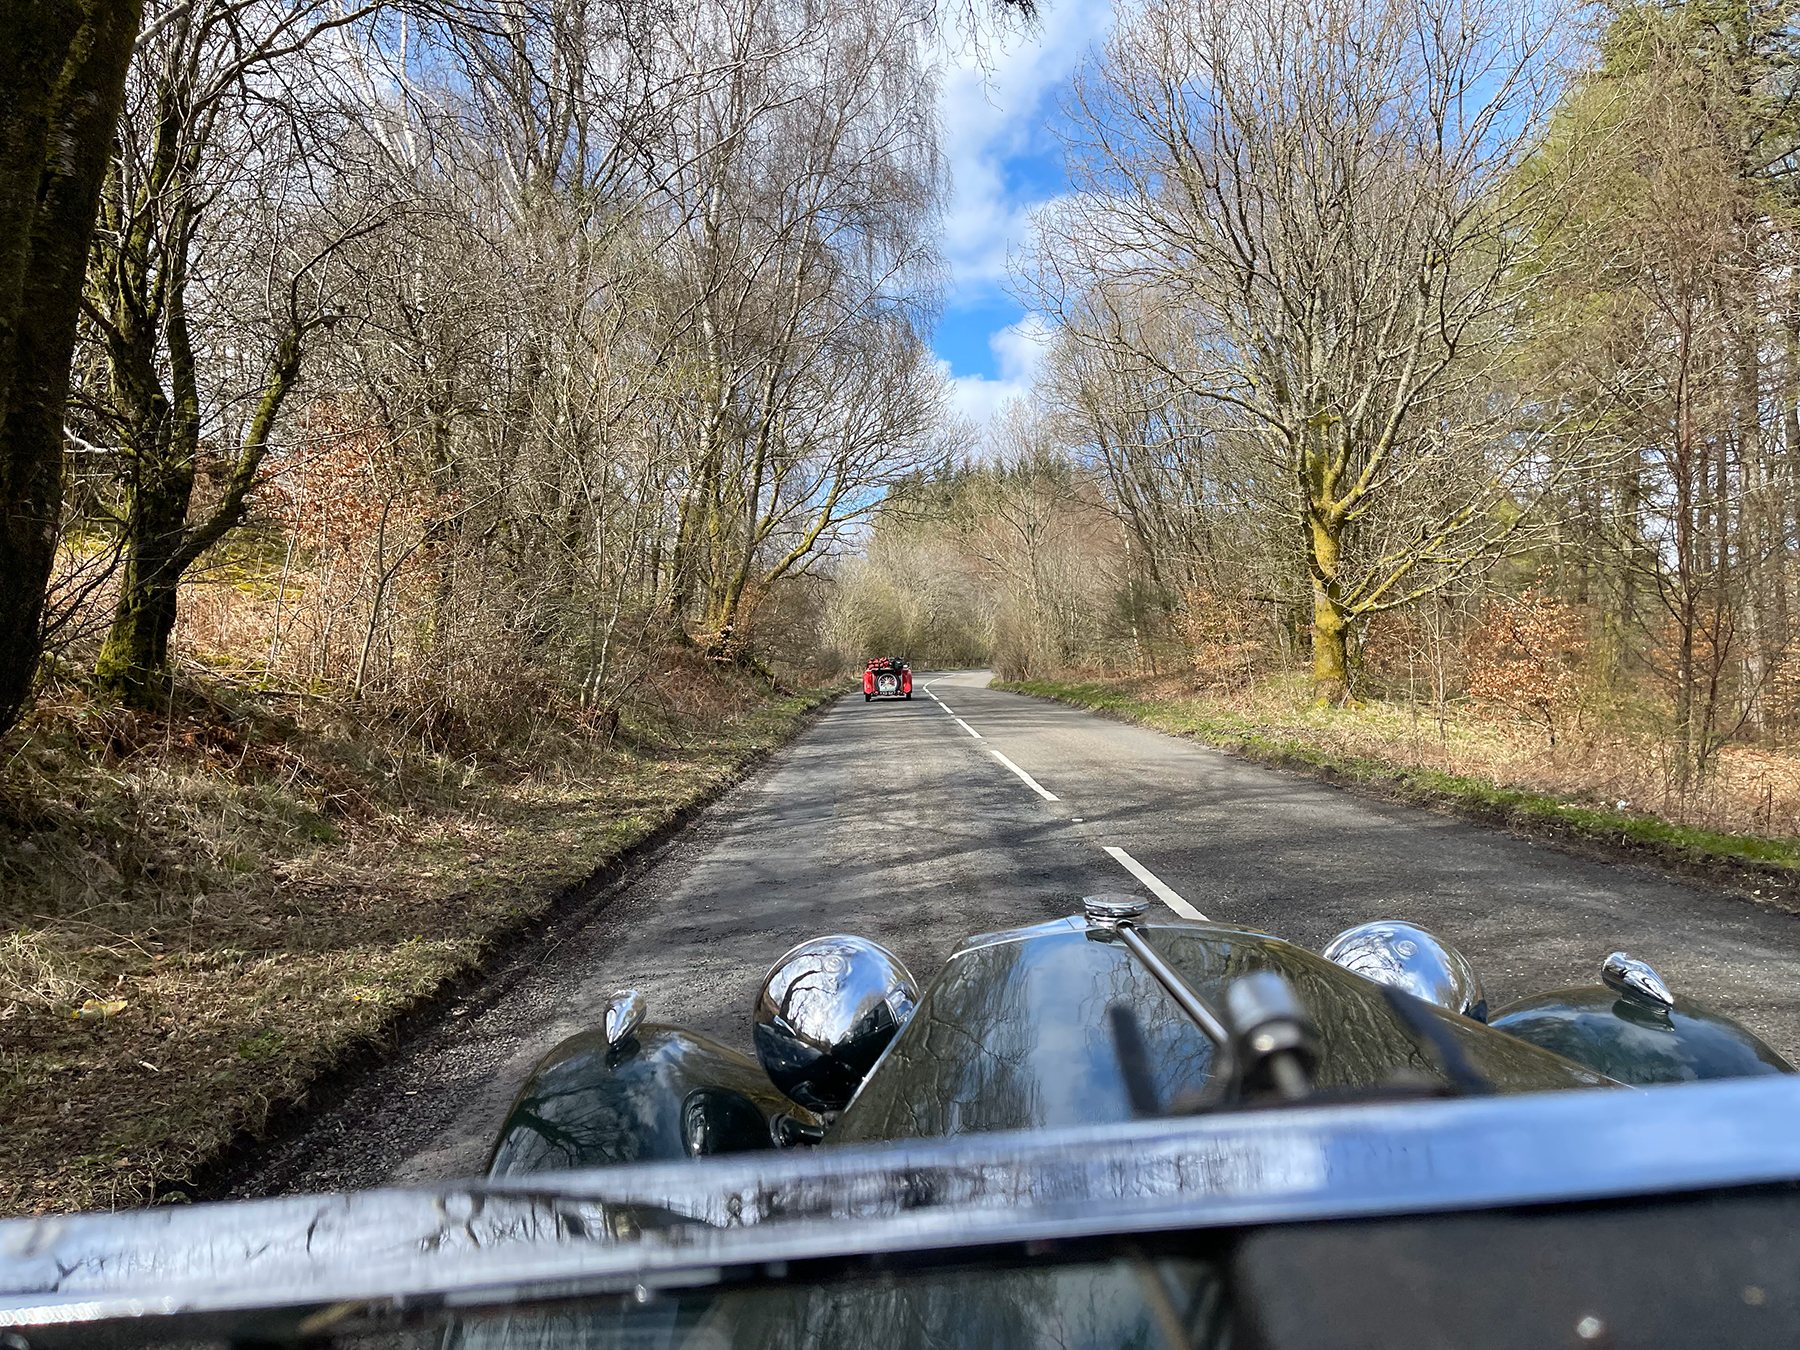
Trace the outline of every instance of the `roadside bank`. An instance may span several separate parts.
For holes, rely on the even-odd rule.
[[[0,1211],[10,1214],[118,1207],[185,1197],[187,1180],[299,1103],[339,1066],[386,1052],[407,1019],[480,976],[498,954],[642,845],[663,835],[791,736],[838,687],[783,691],[753,673],[695,663],[669,673],[664,696],[604,723],[546,704],[525,733],[485,740],[476,728],[425,730],[379,708],[350,709],[213,682],[185,689],[168,716],[135,715],[69,688],[53,692],[6,742],[0,784],[0,1120]]]

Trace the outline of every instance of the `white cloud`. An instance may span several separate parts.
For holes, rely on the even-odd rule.
[[[1045,119],[1054,112],[1056,93],[1065,86],[1084,53],[1110,29],[1111,0],[1055,0],[1043,7],[1040,31],[1011,37],[1002,48],[988,51],[985,65],[966,49],[947,65],[940,96],[946,150],[952,175],[953,195],[945,224],[945,243],[958,295],[965,303],[998,286],[1005,278],[1009,255],[1027,239],[1030,212],[1048,198],[1041,186],[1008,182],[1007,161],[1017,155],[1055,149],[1044,129]]]
[[[1085,54],[1111,28],[1112,0],[1053,0],[1041,9],[1041,28],[985,52],[985,62],[968,49],[946,62],[940,93],[940,112],[954,190],[945,221],[945,251],[951,266],[951,324],[957,309],[992,308],[1007,277],[1010,259],[1027,243],[1031,213],[1061,190],[1060,178],[1041,164],[1018,166],[1020,157],[1054,155],[1059,151],[1045,124],[1056,111],[1056,100]],[[983,428],[1005,403],[1028,394],[1051,328],[1040,314],[1031,314],[987,336],[998,374],[953,376],[944,366],[954,412]]]
[[[958,415],[984,428],[994,414],[1009,401],[1026,396],[1047,350],[1052,331],[1049,322],[1040,314],[1028,313],[1023,319],[992,334],[988,343],[994,354],[998,373],[996,378],[974,375],[949,378],[951,404]]]

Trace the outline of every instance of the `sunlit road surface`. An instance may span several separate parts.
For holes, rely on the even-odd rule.
[[[1491,1004],[1596,979],[1601,958],[1619,947],[1651,962],[1669,984],[1740,1019],[1789,1058],[1800,1062],[1800,921],[1729,894],[1675,882],[1644,868],[1593,861],[1416,808],[1372,800],[1062,705],[990,689],[988,672],[918,673],[912,701],[843,699],[719,803],[589,921],[526,948],[496,983],[504,991],[444,1017],[395,1061],[257,1163],[232,1193],[334,1188],[478,1173],[495,1127],[535,1060],[565,1036],[595,1024],[611,991],[632,985],[648,995],[650,1021],[676,1021],[750,1051],[748,1013],[760,976],[792,944],[823,933],[858,933],[889,945],[925,984],[963,936],[1076,913],[1084,893],[1135,890],[1167,913],[1264,931],[1316,950],[1344,927],[1382,916],[1416,921],[1463,949],[1483,976]]]

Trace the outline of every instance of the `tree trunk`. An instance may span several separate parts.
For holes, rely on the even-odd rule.
[[[205,520],[189,524],[200,432],[197,399],[192,393],[192,362],[181,323],[170,324],[171,372],[179,391],[173,406],[157,391],[124,400],[134,432],[125,439],[136,461],[125,534],[125,568],[118,605],[94,672],[100,687],[134,706],[154,708],[166,700],[169,676],[168,647],[176,616],[177,587],[185,570],[242,521],[278,414],[300,371],[302,333],[297,327],[282,336],[271,359],[266,381],[236,458],[224,497]],[[130,361],[115,361],[115,377],[130,370]]]
[[[62,503],[63,417],[87,252],[122,97],[123,83],[141,17],[141,0],[0,0],[0,198],[0,545],[0,731],[12,725],[28,698],[38,659],[45,590],[53,563]]]
[[[1314,602],[1312,645],[1315,697],[1320,706],[1338,706],[1349,697],[1348,641],[1352,619],[1339,599],[1339,571],[1342,524],[1327,516],[1322,516],[1316,506],[1311,513],[1308,562],[1313,584]]]
[[[125,568],[119,603],[95,670],[100,686],[131,705],[150,708],[165,702],[168,691],[168,647],[176,616],[176,585],[170,581],[167,560],[145,556],[142,550],[135,550]]]
[[[1349,689],[1348,650],[1349,620],[1326,588],[1315,583],[1312,645],[1315,697],[1321,705],[1335,706],[1345,702]]]
[[[133,411],[124,441],[132,467],[123,541],[124,563],[114,617],[94,669],[98,687],[132,706],[150,709],[165,705],[168,692],[168,646],[176,618],[177,588],[187,561],[182,554],[187,541],[187,518],[195,483],[198,442],[198,418],[175,413],[151,377],[135,382],[116,376],[114,388],[128,391],[119,402]],[[137,353],[144,373],[154,368],[154,332],[141,333],[146,350]]]
[[[1674,496],[1673,580],[1676,604],[1672,607],[1677,639],[1674,720],[1675,784],[1683,812],[1693,766],[1692,727],[1695,686],[1695,642],[1698,623],[1698,597],[1702,567],[1698,557],[1705,544],[1698,518],[1705,504],[1695,500],[1696,483],[1704,496],[1707,477],[1705,463],[1696,464],[1700,443],[1694,424],[1689,378],[1691,338],[1688,330],[1681,333],[1683,359],[1676,385],[1674,454],[1671,461]]]

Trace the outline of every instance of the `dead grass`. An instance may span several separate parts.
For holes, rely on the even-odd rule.
[[[564,885],[588,875],[736,773],[745,760],[781,740],[824,693],[775,694],[766,682],[674,653],[648,698],[610,739],[549,704],[521,720],[513,704],[504,738],[483,738],[480,711],[421,718],[416,708],[338,705],[302,695],[234,686],[216,674],[188,679],[168,716],[133,714],[64,682],[46,689],[30,719],[0,743],[0,1120],[0,1211],[18,1213],[122,1206],[167,1196],[242,1130],[256,1131],[278,1105],[299,1099],[319,1072],[386,1035],[403,1010],[479,962],[497,938],[539,915]]]
[[[1479,702],[1458,699],[1438,709],[1427,703],[1372,701],[1340,710],[1315,707],[1308,684],[1302,677],[1279,677],[1235,690],[1198,690],[1177,678],[1135,682],[1150,699],[1186,701],[1280,737],[1302,740],[1345,755],[1371,757],[1406,766],[1471,777],[1656,816],[1676,824],[1729,833],[1785,839],[1800,835],[1800,755],[1741,745],[1725,746],[1704,783],[1678,791],[1674,763],[1626,707],[1587,715],[1562,728],[1553,745],[1543,724]]]

